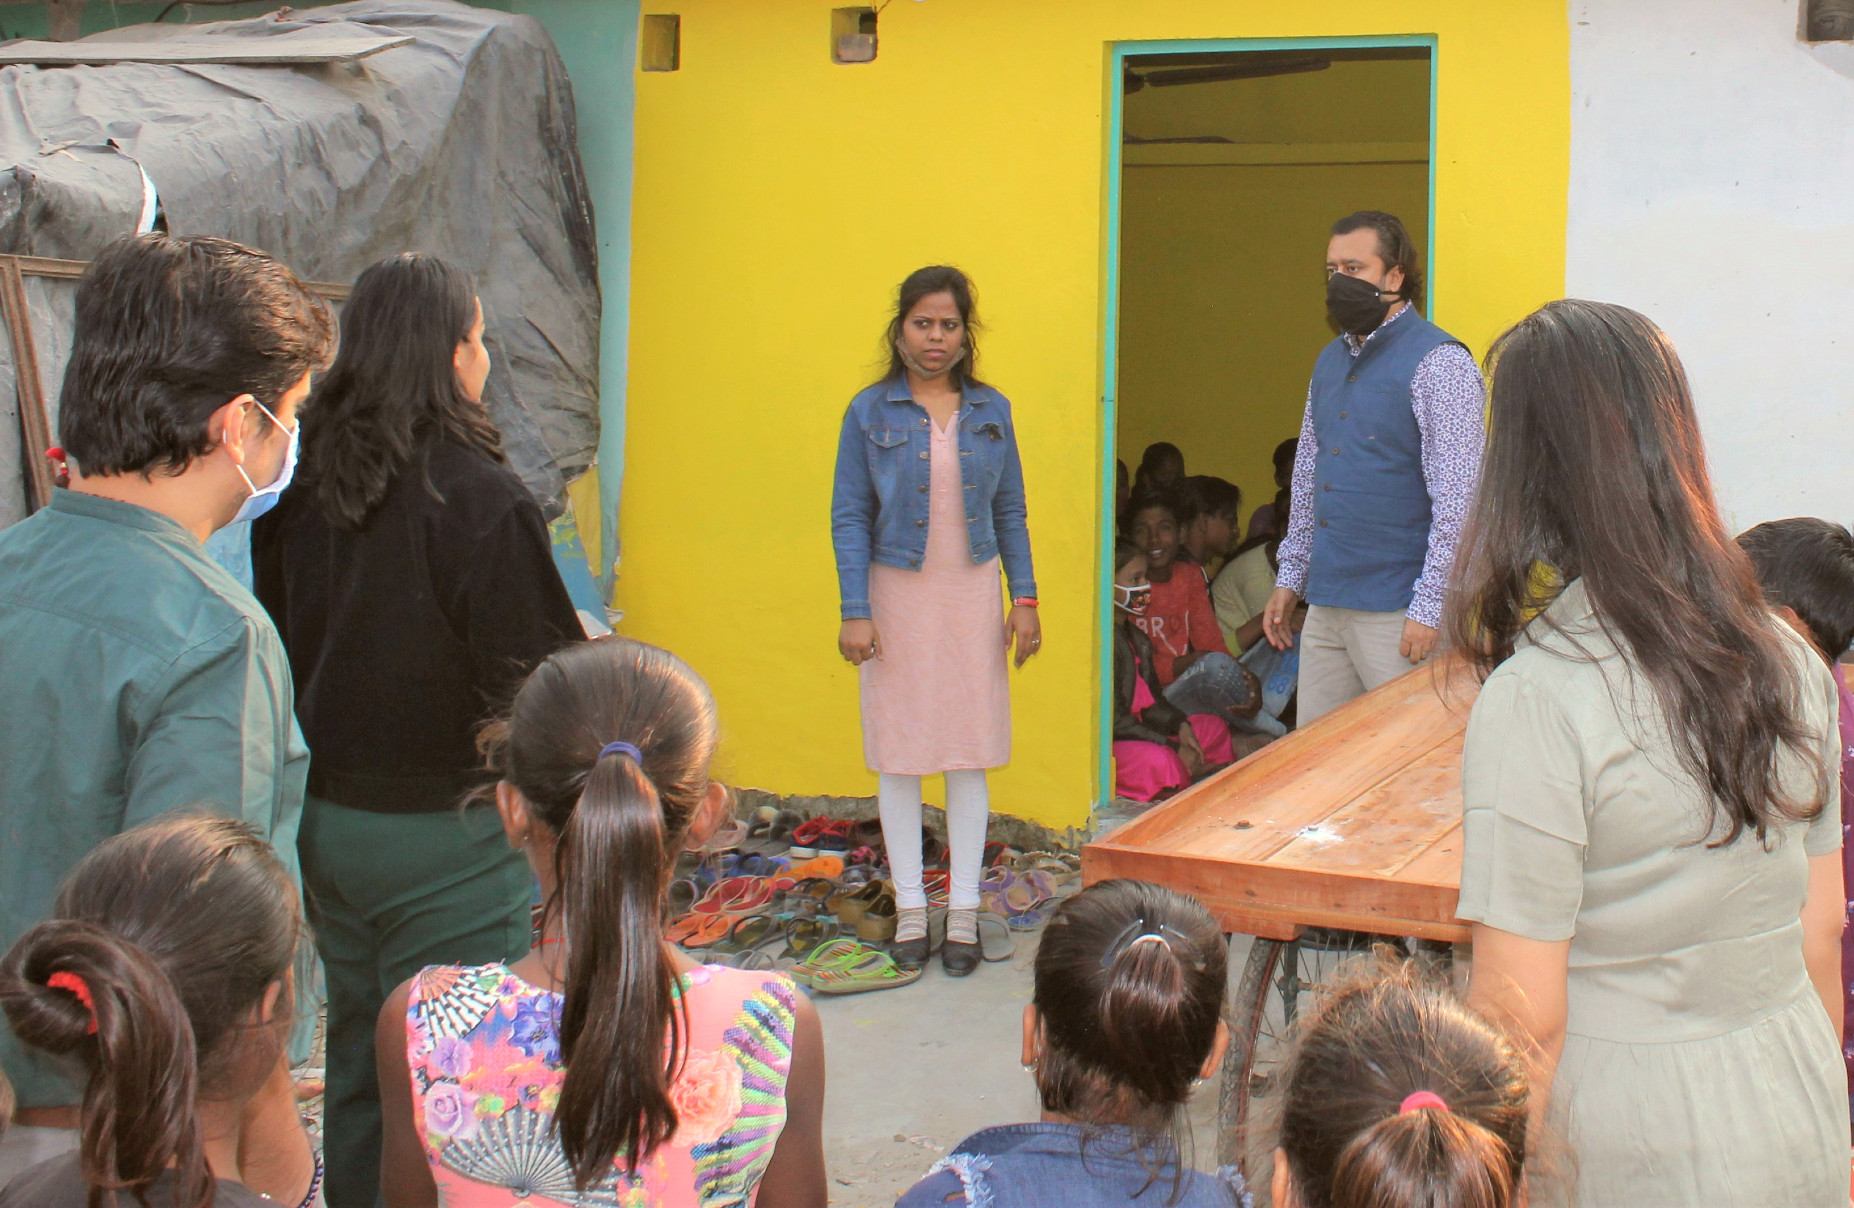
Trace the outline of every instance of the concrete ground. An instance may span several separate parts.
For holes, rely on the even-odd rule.
[[[1022,1010],[1031,997],[1035,936],[1024,936],[1011,963],[987,964],[965,979],[950,979],[933,962],[918,982],[898,989],[844,997],[814,999],[824,1029],[828,1074],[825,1116],[826,1159],[831,1181],[831,1203],[842,1208],[887,1208],[940,1157],[971,1132],[993,1125],[1037,1120],[1040,1111],[1032,1078],[1021,1069]],[[1215,1167],[1215,1119],[1219,1080],[1214,1078],[1197,1090],[1191,1111],[1196,1166]],[[1248,954],[1244,944],[1231,954],[1239,964]]]

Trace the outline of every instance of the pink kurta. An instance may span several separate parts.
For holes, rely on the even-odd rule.
[[[1001,767],[1010,761],[1010,724],[1002,585],[998,558],[974,565],[970,554],[955,416],[944,431],[931,424],[930,505],[925,557],[919,572],[875,565],[870,572],[870,607],[879,638],[879,656],[861,666],[861,697],[866,763],[874,771],[906,775]]]

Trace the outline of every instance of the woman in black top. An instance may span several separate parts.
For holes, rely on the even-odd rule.
[[[310,914],[328,976],[327,1199],[332,1208],[371,1208],[378,1194],[380,1111],[372,1045],[376,1018],[389,989],[429,964],[487,964],[527,952],[532,884],[524,859],[508,847],[493,807],[458,804],[486,782],[473,733],[542,658],[584,634],[554,564],[543,514],[506,462],[481,395],[489,370],[482,312],[468,275],[437,258],[404,254],[365,269],[343,311],[341,350],[304,412],[302,465],[295,484],[252,531],[256,588],[287,644],[296,688],[298,715],[313,755],[299,847]]]

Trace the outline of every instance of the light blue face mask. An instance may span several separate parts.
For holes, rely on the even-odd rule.
[[[242,465],[235,466],[251,492],[230,523],[236,523],[254,520],[274,508],[281,494],[290,484],[298,459],[300,432],[300,423],[294,428],[285,428],[273,413],[260,402],[253,401],[271,422],[286,433],[287,441],[286,455],[283,466],[273,482],[261,489],[254,484]]]

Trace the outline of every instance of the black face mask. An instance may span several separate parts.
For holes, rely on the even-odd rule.
[[[1383,293],[1368,281],[1340,273],[1335,273],[1327,279],[1327,312],[1334,322],[1344,331],[1356,337],[1363,337],[1381,325],[1394,303],[1395,295]]]

